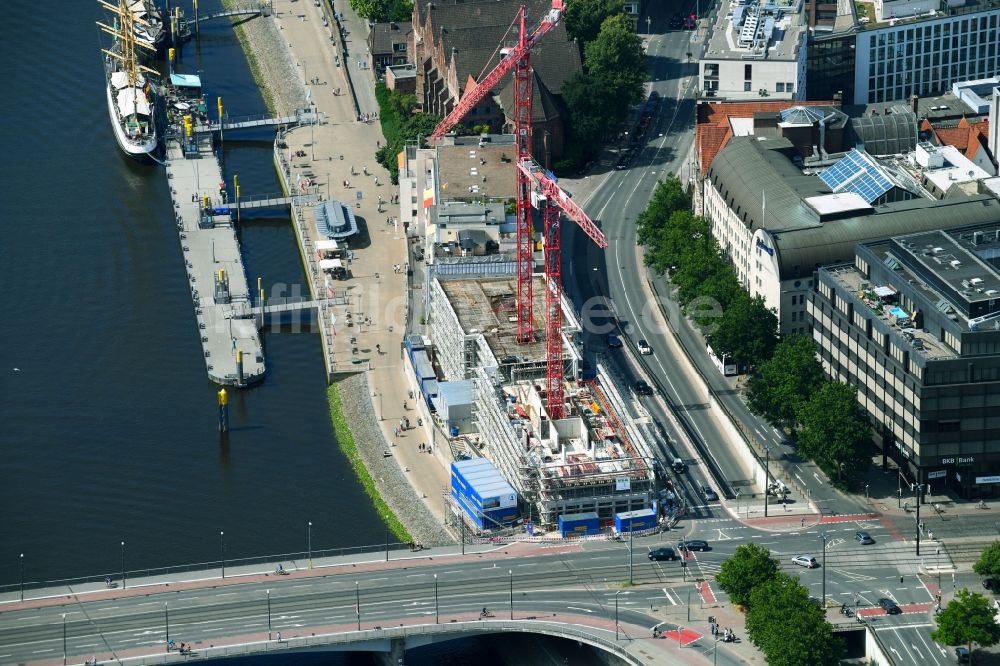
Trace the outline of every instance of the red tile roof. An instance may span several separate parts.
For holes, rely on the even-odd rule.
[[[715,157],[733,136],[729,118],[752,118],[756,112],[777,112],[797,106],[831,106],[833,102],[826,101],[760,100],[762,101],[743,102],[702,103],[698,105],[697,113],[696,142],[701,173],[706,174]]]

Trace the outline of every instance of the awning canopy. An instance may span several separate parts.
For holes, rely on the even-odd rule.
[[[315,244],[315,248],[320,251],[335,251],[339,249],[339,244],[334,240],[318,240]]]
[[[339,259],[324,259],[319,262],[319,266],[321,270],[334,270],[339,268],[343,268],[343,262]]]
[[[171,84],[176,87],[199,88],[201,87],[200,77],[196,75],[186,74],[181,74],[171,73],[170,78]]]
[[[125,71],[116,71],[112,73],[111,82],[114,89],[119,90],[129,87],[128,75]],[[145,86],[145,77],[141,74],[137,74],[137,80],[136,85],[141,88]]]
[[[897,292],[893,287],[889,286],[877,286],[874,291],[877,296],[881,298],[886,298],[894,296]]]

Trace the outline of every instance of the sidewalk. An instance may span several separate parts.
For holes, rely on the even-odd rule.
[[[358,68],[358,61],[365,63],[367,25],[343,2],[336,6],[347,32],[348,60],[338,58],[336,23],[328,19],[329,27],[323,26],[323,9],[310,3],[275,0],[273,17],[298,67],[298,74],[310,92],[311,102],[326,121],[318,125],[293,128],[285,136],[289,154],[306,153],[291,160],[292,183],[308,177],[322,195],[354,207],[361,233],[350,240],[349,280],[329,283],[326,291],[346,292],[347,305],[333,312],[338,317],[333,338],[332,365],[344,375],[366,372],[373,408],[387,444],[359,441],[357,445],[384,448],[395,458],[419,497],[423,497],[434,516],[443,523],[445,516],[440,496],[449,481],[446,459],[424,454],[419,445],[432,442],[429,419],[415,411],[418,388],[404,368],[402,342],[407,320],[407,242],[402,228],[388,221],[396,218],[391,204],[399,189],[391,184],[389,173],[375,161],[375,151],[385,142],[378,121],[359,122],[348,89],[353,86],[361,114],[377,113],[371,70]],[[325,279],[314,255],[306,253],[307,268],[321,285]],[[319,238],[312,219],[307,219],[311,238]],[[409,419],[409,428],[399,432],[400,419]],[[424,428],[416,425],[422,417]]]

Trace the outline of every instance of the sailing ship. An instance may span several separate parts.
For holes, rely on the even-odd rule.
[[[99,4],[110,11],[114,19],[113,27],[98,22],[98,26],[114,38],[111,48],[103,49],[107,103],[113,131],[120,148],[127,156],[140,160],[150,159],[158,145],[154,99],[152,95],[152,86],[146,74],[158,76],[158,72],[137,62],[139,49],[155,51],[156,47],[137,38],[135,26],[149,24],[130,10],[128,0],[119,0],[117,5],[98,0]]]
[[[152,0],[129,0],[128,9],[134,18],[133,25],[137,41],[142,42],[157,49],[164,44],[167,34],[167,30],[161,13]]]

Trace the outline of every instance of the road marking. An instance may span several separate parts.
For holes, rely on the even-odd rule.
[[[52,649],[42,649],[40,650],[36,650],[31,653],[36,654],[38,654],[50,652],[54,652],[56,650]]]
[[[677,601],[675,601],[673,597],[668,592],[667,588],[662,588],[663,593],[665,598],[674,606],[678,605]]]
[[[568,609],[582,611],[588,613],[593,613],[593,611],[589,609],[584,608],[580,607],[568,606],[566,608]]]
[[[794,475],[799,481],[803,486],[804,486],[808,485],[806,483],[798,473],[795,473]]]

